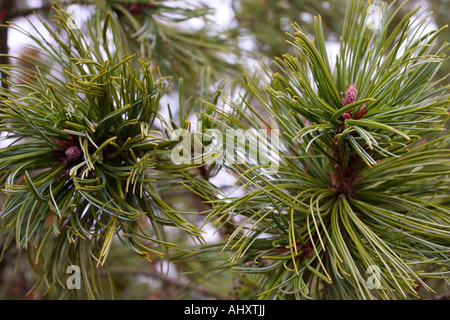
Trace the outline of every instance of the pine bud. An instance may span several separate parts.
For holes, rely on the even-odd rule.
[[[345,96],[343,100],[342,99],[343,105],[344,106],[355,102],[357,97],[357,92],[356,88],[352,82],[345,92]]]
[[[65,154],[67,163],[68,162],[75,162],[80,159],[81,155],[81,151],[79,147],[75,146],[73,146],[66,149]]]

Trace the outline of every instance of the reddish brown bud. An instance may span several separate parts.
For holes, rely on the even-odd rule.
[[[69,162],[75,162],[80,159],[82,153],[79,147],[75,146],[73,146],[65,150],[66,161]]]
[[[352,119],[352,114],[349,110],[348,112],[345,112],[344,115],[343,113],[341,117],[344,119]]]
[[[345,92],[345,96],[342,101],[343,102],[343,106],[345,106],[347,105],[355,102],[357,97],[357,92],[356,88],[352,82]]]
[[[363,117],[366,113],[365,109],[366,107],[366,105],[362,106],[360,110],[358,112],[355,117],[355,119],[359,119]]]

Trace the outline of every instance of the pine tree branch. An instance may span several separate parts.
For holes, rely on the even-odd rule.
[[[10,1],[0,1],[0,25],[6,25],[7,22],[20,17],[26,17],[38,11],[46,11],[51,9],[52,5],[51,3],[46,3],[39,7],[22,9],[14,7],[14,2]],[[0,64],[9,64],[9,57],[7,56],[9,52],[8,39],[8,33],[9,35],[8,28],[4,27],[0,27],[0,54],[3,54],[0,57]],[[8,86],[6,81],[1,81],[1,87],[7,90]],[[7,79],[7,75],[3,70],[0,74],[3,79]]]
[[[0,27],[0,64],[9,64],[9,59],[7,55],[9,53],[8,40],[8,29],[5,27]],[[0,1],[0,25],[5,24],[10,18],[11,10],[13,6],[13,1]],[[5,81],[1,81],[1,87],[7,90],[8,86]],[[0,74],[2,79],[6,79],[7,75],[3,70]]]

